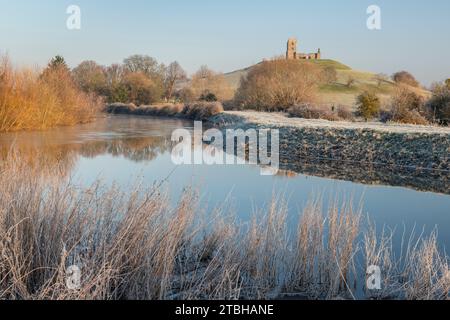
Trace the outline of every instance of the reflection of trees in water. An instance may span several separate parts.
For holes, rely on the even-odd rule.
[[[36,170],[45,171],[51,174],[58,175],[67,175],[72,171],[76,164],[78,157],[72,146],[66,145],[52,145],[41,148],[31,146],[17,145],[11,148],[3,147],[0,148],[0,156],[2,161],[7,161],[15,158],[21,161],[19,162],[28,167]]]
[[[115,157],[121,156],[135,162],[151,161],[159,155],[170,151],[174,145],[169,136],[153,136],[149,137],[137,137],[121,139],[115,139],[100,141],[87,141],[79,143],[55,145],[51,144],[38,147],[24,144],[18,144],[13,147],[0,146],[0,160],[4,160],[11,156],[20,156],[21,162],[38,170],[47,169],[53,174],[67,175],[72,172],[80,156],[88,158],[92,158],[106,154]],[[370,185],[385,185],[405,187],[417,190],[450,194],[450,173],[446,171],[416,170],[409,168],[378,166],[368,164],[310,159],[299,159],[295,162],[290,159],[284,159],[281,155],[279,176],[288,177],[295,177],[299,174],[349,181]]]
[[[312,159],[299,159],[296,161],[279,159],[281,160],[281,169],[295,172],[302,174],[338,180],[342,180],[371,185],[384,185],[404,187],[410,188],[421,191],[427,191],[450,194],[450,173],[446,171],[428,170],[418,170],[406,167],[373,165],[364,163],[347,163],[339,161],[320,160]]]
[[[39,147],[19,144],[12,147],[0,147],[0,156],[2,161],[6,160],[10,157],[20,157],[20,161],[33,168],[40,169],[51,169],[54,173],[66,175],[70,174],[73,170],[80,156],[88,158],[92,158],[106,154],[115,157],[121,156],[135,162],[150,161],[156,158],[160,154],[170,151],[173,145],[169,137],[156,136],[154,137],[139,137],[122,139],[98,141],[88,141],[80,143],[57,145],[44,145]]]
[[[158,136],[156,137],[144,137],[115,140],[101,141],[83,144],[79,150],[79,154],[84,157],[91,158],[104,154],[108,154],[115,157],[122,156],[129,160],[137,162],[148,161],[155,159],[158,155],[170,151],[172,147],[172,143],[169,138]]]

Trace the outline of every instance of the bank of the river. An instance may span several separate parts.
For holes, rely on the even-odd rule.
[[[408,186],[418,189],[446,193],[450,193],[449,178],[450,128],[444,127],[352,122],[331,122],[323,120],[311,120],[292,118],[280,113],[242,112],[225,112],[208,119],[214,124],[222,128],[257,129],[280,129],[280,158],[283,168],[300,172],[329,177],[332,172],[335,178],[341,178],[348,180],[386,184]]]
[[[207,120],[213,116],[224,112],[223,105],[219,102],[193,102],[195,103],[183,104],[159,104],[147,106],[140,106],[138,107],[133,104],[116,103],[107,105],[104,109],[107,113],[119,115],[151,116],[160,117],[175,118],[195,120]]]
[[[231,128],[238,129],[280,129],[280,155],[281,169],[309,175],[356,182],[366,184],[401,186],[419,190],[450,194],[450,168],[449,164],[450,144],[450,127],[445,127],[396,124],[385,124],[378,122],[354,122],[317,120],[292,118],[282,113],[270,113],[250,111],[224,111],[216,104],[202,104],[188,106],[179,105],[136,107],[132,105],[116,104],[107,106],[107,112],[114,114],[140,115],[203,120],[223,129]]]

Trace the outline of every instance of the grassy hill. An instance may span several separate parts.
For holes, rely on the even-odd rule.
[[[388,100],[395,90],[396,85],[393,81],[387,80],[380,83],[377,79],[375,73],[354,70],[351,68],[337,61],[323,59],[325,60],[312,60],[310,61],[324,68],[331,67],[335,69],[337,73],[337,82],[330,84],[321,86],[319,90],[319,99],[321,103],[329,104],[344,105],[351,107],[355,106],[356,97],[363,92],[368,90],[377,93],[384,103]],[[237,89],[239,85],[241,77],[246,75],[252,67],[247,68],[224,74],[226,79],[233,88]],[[425,90],[414,88],[419,94],[426,95],[429,93]],[[347,84],[349,79],[354,79],[354,84],[350,88]]]

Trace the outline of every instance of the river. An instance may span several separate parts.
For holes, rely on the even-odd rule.
[[[61,161],[66,174],[71,175],[76,183],[88,186],[98,178],[107,184],[116,184],[123,188],[131,188],[136,181],[140,181],[147,187],[163,182],[164,186],[170,193],[171,200],[175,203],[185,188],[191,186],[200,190],[202,207],[207,211],[226,202],[243,222],[249,220],[256,208],[261,208],[268,204],[273,196],[284,196],[289,204],[289,219],[296,220],[309,199],[320,196],[323,200],[325,205],[337,197],[342,200],[354,199],[356,205],[362,203],[364,214],[368,214],[375,222],[380,229],[384,227],[397,229],[397,241],[405,230],[408,235],[414,228],[417,234],[430,232],[436,227],[439,232],[439,244],[444,248],[450,248],[450,195],[416,190],[409,187],[377,184],[373,181],[368,184],[330,178],[307,175],[301,172],[283,172],[275,176],[262,176],[259,167],[252,165],[197,165],[175,166],[171,160],[171,151],[174,145],[171,141],[172,130],[182,128],[193,130],[194,122],[181,120],[125,116],[109,116],[88,124],[59,128],[41,132],[0,133],[0,144],[3,154],[8,152],[13,145],[17,148],[29,152],[31,156],[40,157],[36,150],[45,155],[46,166],[53,161]]]

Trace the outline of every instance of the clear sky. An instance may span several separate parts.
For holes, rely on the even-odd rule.
[[[94,60],[102,64],[120,62],[127,56],[137,53],[151,55],[165,64],[177,59],[188,72],[194,72],[200,65],[205,64],[218,71],[227,72],[251,65],[263,59],[284,53],[288,37],[294,36],[299,39],[301,52],[313,52],[320,47],[325,58],[336,59],[357,69],[390,74],[401,69],[411,70],[425,85],[450,77],[450,0],[323,0],[319,1],[287,0],[68,0],[0,0],[0,52],[7,52],[16,64],[45,65],[50,58],[57,54],[63,55],[72,67],[84,60]],[[367,7],[374,4],[381,8],[382,30],[371,31],[366,27]],[[66,26],[66,8],[73,3],[81,8],[81,30],[68,30]]]

